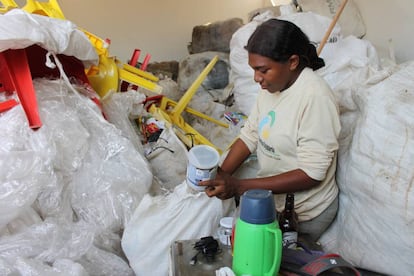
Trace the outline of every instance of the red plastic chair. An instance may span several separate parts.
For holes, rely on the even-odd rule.
[[[0,53],[0,85],[3,92],[9,93],[16,92],[28,120],[29,126],[33,129],[37,129],[41,127],[42,123],[39,115],[37,101],[35,91],[33,86],[31,73],[29,67],[25,49],[10,49]],[[18,104],[16,100],[8,100],[0,104],[0,112],[7,110]]]

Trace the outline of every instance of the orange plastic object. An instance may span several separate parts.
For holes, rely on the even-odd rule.
[[[47,16],[53,18],[65,19],[65,17],[57,1],[58,0],[50,0],[47,2],[41,2],[33,0],[27,0],[25,5],[22,9],[28,12],[29,13],[37,14]]]
[[[31,73],[29,68],[25,49],[10,49],[0,53],[0,64],[4,64],[0,68],[0,80],[5,91],[13,92],[14,90],[18,95],[18,97],[28,120],[30,127],[34,129],[40,128],[42,125],[38,111],[37,101],[35,91],[33,86]]]
[[[10,10],[16,8],[18,8],[18,5],[14,2],[16,1],[10,0],[1,0],[0,3],[0,13],[5,13]]]

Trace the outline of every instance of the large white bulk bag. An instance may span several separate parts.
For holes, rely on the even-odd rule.
[[[391,275],[414,275],[412,263],[414,259],[414,192],[413,188],[414,170],[414,78],[414,61],[395,68],[396,71],[383,71],[371,79],[378,83],[352,90],[352,98],[355,104],[354,109],[342,114],[342,134],[338,162],[337,179],[340,189],[340,202],[337,218],[328,230],[320,239],[325,251],[336,252],[356,266]],[[381,80],[387,72],[390,76]]]

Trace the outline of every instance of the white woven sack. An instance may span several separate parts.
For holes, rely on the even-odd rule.
[[[229,58],[231,70],[230,71],[230,82],[234,84],[233,92],[236,109],[249,116],[251,108],[256,100],[257,94],[260,88],[260,87],[254,80],[254,72],[248,63],[248,54],[244,47],[247,43],[248,39],[257,27],[259,25],[269,19],[275,17],[271,11],[267,11],[254,17],[252,21],[240,28],[234,33],[230,42],[230,53]]]
[[[122,247],[130,264],[137,276],[168,275],[170,247],[174,241],[179,240],[199,239],[206,236],[214,235],[219,223],[220,218],[228,215],[234,204],[232,199],[224,201],[214,198],[207,197],[205,193],[192,193],[185,181],[176,187],[173,193],[166,196],[158,196],[154,197],[147,195],[143,198],[126,228],[123,235],[122,242]]]
[[[356,266],[389,275],[414,275],[412,263],[414,259],[414,193],[413,187],[414,147],[414,115],[413,111],[414,101],[414,61],[403,65],[389,77],[365,89],[354,90],[352,97],[356,105],[354,110],[342,115],[342,135],[338,162],[337,179],[340,189],[340,201],[337,218],[320,240],[326,252],[336,252]],[[382,77],[384,72],[380,72]]]
[[[169,192],[172,192],[176,186],[180,184],[185,179],[188,160],[186,147],[176,135],[171,127],[165,127],[157,141],[151,146],[150,151],[146,156],[151,166],[153,173],[159,180],[162,190]]]
[[[344,36],[353,35],[360,38],[364,36],[366,32],[366,28],[359,10],[353,0],[348,0],[348,1],[338,20],[338,24],[341,28]],[[311,11],[330,18],[334,17],[342,2],[342,0],[296,0],[304,12]]]

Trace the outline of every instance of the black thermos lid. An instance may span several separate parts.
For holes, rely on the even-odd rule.
[[[276,218],[276,213],[274,199],[272,192],[270,190],[254,189],[245,192],[241,197],[240,204],[240,219],[247,223],[256,224],[268,224],[273,222]]]

